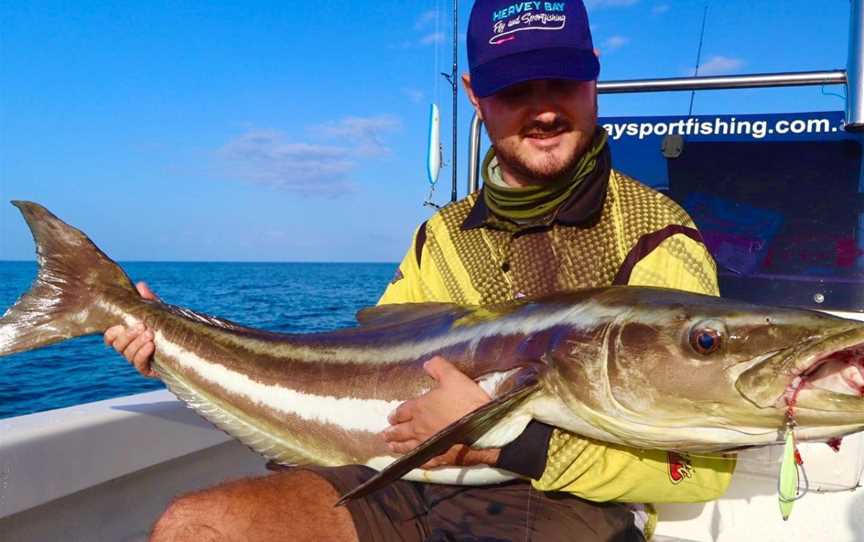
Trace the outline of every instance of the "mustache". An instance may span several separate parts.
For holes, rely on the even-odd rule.
[[[543,121],[535,120],[524,126],[520,132],[523,137],[534,135],[544,135],[572,130],[572,125],[566,118],[558,116],[551,121]]]

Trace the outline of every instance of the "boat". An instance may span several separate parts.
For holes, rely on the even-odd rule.
[[[674,198],[693,215],[718,263],[722,294],[762,303],[808,307],[864,321],[864,177],[862,173],[862,135],[864,115],[864,0],[851,0],[850,51],[846,70],[600,82],[600,93],[665,92],[813,85],[844,85],[847,91],[845,111],[758,115],[703,115],[601,118],[608,130],[617,168]],[[155,520],[175,495],[239,477],[267,473],[264,460],[193,413],[166,391],[156,391],[0,420],[0,540],[6,542],[59,540],[144,541]],[[781,520],[777,499],[782,447],[769,447],[742,451],[730,489],[722,498],[708,503],[660,505],[655,541],[864,541],[862,474],[864,470],[864,434],[844,438],[838,452],[823,443],[802,443],[803,471],[802,495],[788,521]],[[470,127],[467,191],[478,190],[481,122],[475,116]]]

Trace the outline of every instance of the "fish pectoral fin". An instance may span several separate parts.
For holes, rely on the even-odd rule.
[[[448,426],[422,443],[417,448],[396,460],[367,481],[342,496],[336,505],[341,505],[350,500],[365,496],[400,478],[412,470],[421,466],[431,459],[444,453],[452,446],[458,444],[473,444],[513,409],[539,389],[541,385],[536,368],[525,368],[514,374],[511,378],[515,383],[510,390],[473,411]]]

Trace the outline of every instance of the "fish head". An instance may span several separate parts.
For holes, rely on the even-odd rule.
[[[585,363],[585,349],[572,348],[569,362],[556,364],[568,377],[571,398],[596,410],[660,427],[735,427],[754,432],[782,428],[790,415],[801,428],[810,427],[812,438],[828,438],[864,428],[864,323],[814,311],[761,306],[714,297],[654,288],[618,288],[610,290],[602,301],[609,315],[592,362]]]

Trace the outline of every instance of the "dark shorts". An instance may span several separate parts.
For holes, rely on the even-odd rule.
[[[528,482],[516,481],[499,485],[476,487],[443,485],[398,481],[373,494],[347,503],[361,542],[374,541],[494,541],[641,542],[645,539],[634,523],[634,516],[629,506],[613,503],[593,503],[565,493],[536,491]],[[374,475],[375,471],[362,465],[333,468],[312,467],[307,469],[325,478],[342,495]]]

